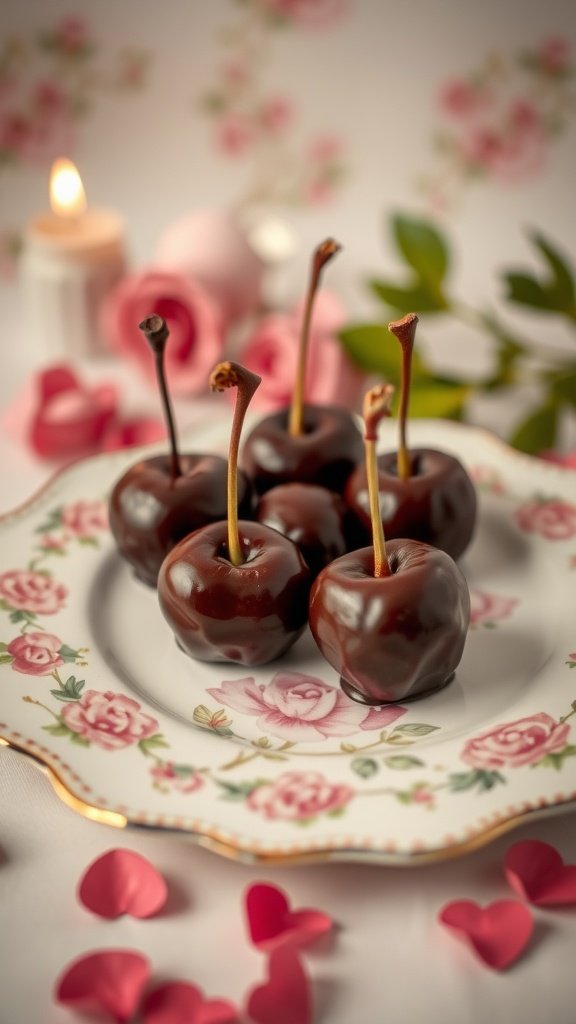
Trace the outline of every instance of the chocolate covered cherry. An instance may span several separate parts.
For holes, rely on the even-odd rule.
[[[474,486],[459,460],[445,452],[428,449],[411,449],[411,475],[403,480],[397,474],[397,454],[391,452],[379,456],[377,460],[381,515],[387,539],[409,538],[429,544],[446,552],[454,559],[459,558],[469,545],[474,532],[477,502]],[[354,471],[345,487],[344,498],[358,524],[358,540],[368,544],[371,533],[368,488],[365,468],[361,466]]]
[[[325,488],[309,484],[290,483],[272,488],[261,497],[256,510],[256,517],[258,521],[278,531],[295,543],[300,550],[314,577],[323,567],[348,550],[347,527],[349,513],[340,496]]]
[[[452,678],[463,653],[470,613],[469,593],[464,577],[452,559],[444,552],[414,540],[393,540],[386,543],[390,575],[378,578],[373,575],[374,554],[371,546],[336,559],[322,571],[312,587],[309,616],[310,629],[323,655],[341,677],[341,686],[348,695],[363,703],[380,705],[430,693],[444,686]]]
[[[379,509],[378,478],[376,459],[377,428],[382,417],[388,415],[392,388],[382,385],[367,392],[364,407],[366,468],[374,545],[342,556],[322,570],[312,587],[309,616],[310,629],[323,655],[340,675],[342,688],[353,699],[366,704],[385,704],[431,693],[449,682],[462,656],[470,615],[470,601],[466,581],[453,559],[444,552],[414,540],[400,539],[386,542]]]
[[[238,387],[228,458],[228,520],[200,529],[180,543],[167,557],[161,568],[158,584],[160,606],[180,645],[186,653],[201,660],[235,662],[249,666],[264,664],[282,655],[297,639],[306,625],[311,574],[298,548],[280,533],[259,523],[239,522],[237,511],[237,458],[241,428],[249,402],[261,379],[237,363],[225,362],[218,365],[211,374],[210,383],[213,390]]]
[[[155,586],[161,563],[168,552],[182,539],[197,528],[225,517],[227,505],[227,464],[225,458],[209,454],[179,454],[175,427],[164,374],[164,352],[169,333],[165,320],[153,314],[139,325],[155,355],[158,382],[171,445],[171,453],[143,459],[130,467],[114,486],[109,503],[110,527],[120,553],[132,566],[137,577],[148,585]],[[241,515],[249,517],[252,510],[252,487],[243,474],[238,485]]]
[[[351,413],[342,407],[313,405],[304,402],[307,355],[309,343],[312,312],[323,268],[341,248],[333,239],[327,239],[316,248],[313,255],[300,339],[296,374],[291,405],[260,420],[249,435],[244,445],[242,456],[242,464],[252,479],[258,493],[262,493],[279,484],[298,482],[316,484],[341,493],[346,480],[362,455],[362,444],[360,432]]]

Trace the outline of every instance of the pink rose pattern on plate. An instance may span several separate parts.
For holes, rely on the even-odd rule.
[[[192,712],[195,725],[223,740],[242,740],[233,747],[234,756],[216,765],[180,763],[167,754],[171,745],[159,730],[159,721],[132,696],[108,690],[85,689],[85,680],[73,675],[63,678],[61,670],[66,663],[86,667],[86,648],[72,648],[42,626],[42,616],[55,616],[65,607],[68,591],[44,565],[52,556],[66,557],[72,543],[94,548],[107,527],[106,504],[100,500],[80,500],[50,510],[34,532],[33,556],[27,569],[11,569],[0,574],[0,607],[20,629],[20,634],[0,644],[0,663],[30,680],[48,678],[57,684],[48,692],[62,707],[59,713],[28,694],[21,700],[44,710],[52,719],[42,728],[53,737],[66,738],[75,745],[112,754],[129,749],[136,750],[148,759],[150,784],[159,794],[177,794],[192,798],[210,784],[221,799],[245,803],[246,809],[271,823],[286,822],[301,826],[320,818],[326,819],[344,814],[348,806],[359,798],[386,795],[404,806],[433,811],[441,794],[483,793],[506,781],[504,772],[546,766],[561,771],[566,760],[576,756],[576,746],[570,742],[571,719],[576,713],[576,700],[560,719],[542,711],[491,726],[466,741],[458,755],[464,769],[425,779],[413,776],[427,769],[426,762],[414,754],[414,743],[441,727],[414,721],[403,722],[408,709],[398,705],[370,710],[347,700],[339,688],[313,676],[280,669],[265,684],[250,677],[227,680],[205,692],[223,706],[215,710],[201,703]],[[573,507],[556,499],[526,502],[512,512],[519,525],[549,540],[566,539],[576,531]],[[313,742],[331,744],[329,753],[346,759],[334,763],[355,774],[356,784],[312,770],[299,771],[289,765],[291,758],[307,753],[300,746]],[[478,589],[472,592],[472,620],[474,625],[493,626],[513,614],[519,599]],[[229,773],[257,759],[281,765],[274,778],[263,774],[237,781]],[[255,718],[262,735],[247,745],[224,708]],[[398,771],[414,773],[406,786],[392,784]],[[371,780],[385,768],[389,769],[384,789],[374,785]],[[565,665],[576,668],[576,652],[568,654]]]
[[[551,147],[566,132],[574,99],[572,80],[574,66],[571,44],[564,37],[547,37],[531,49],[513,53],[506,58],[490,56],[467,76],[450,78],[442,84],[437,95],[441,125],[432,139],[437,153],[438,171],[424,178],[420,183],[432,206],[441,211],[452,205],[463,188],[470,183],[488,180],[503,185],[520,184],[536,176],[546,165]]]

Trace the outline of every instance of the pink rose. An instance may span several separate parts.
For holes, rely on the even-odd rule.
[[[107,750],[119,749],[139,742],[155,733],[159,727],[157,721],[140,710],[140,704],[135,700],[111,691],[101,692],[88,689],[80,700],[66,704],[62,712],[62,717],[68,729]]]
[[[335,334],[344,322],[344,313],[337,299],[326,291],[319,293],[312,321],[307,372],[306,400],[312,403],[327,404],[336,403],[354,407],[364,377],[349,360]],[[297,308],[292,313],[271,315],[261,320],[248,340],[240,355],[241,362],[264,378],[253,400],[254,407],[267,411],[290,405],[296,371],[297,355],[302,315]]]
[[[518,598],[508,598],[488,593],[481,590],[470,590],[471,602],[470,626],[490,625],[509,616],[518,603]]]
[[[488,94],[482,89],[463,79],[454,79],[443,86],[440,95],[440,107],[448,114],[460,118],[469,118],[486,108],[490,101]]]
[[[520,767],[537,763],[546,755],[561,750],[566,744],[570,729],[567,723],[559,724],[552,717],[545,713],[539,713],[532,716],[498,726],[479,735],[466,744],[461,755],[463,761],[476,768],[485,769],[496,769],[503,766]]]
[[[262,6],[272,14],[305,28],[323,28],[344,15],[348,7],[348,0],[261,0]]]
[[[203,778],[199,773],[187,768],[182,769],[170,762],[162,761],[153,766],[150,772],[155,787],[164,792],[174,791],[186,794],[194,792],[203,786]]]
[[[342,139],[333,135],[322,135],[313,139],[309,147],[308,154],[310,160],[315,163],[326,164],[331,164],[338,161],[342,158],[344,150]]]
[[[45,615],[54,614],[61,610],[68,592],[64,585],[56,583],[42,573],[25,570],[11,570],[0,575],[0,598],[4,599],[12,609],[22,610],[35,614]]]
[[[567,39],[560,37],[550,37],[542,42],[537,53],[541,68],[545,71],[551,74],[557,74],[569,69],[570,61],[571,44]]]
[[[265,264],[249,244],[244,232],[233,215],[219,209],[198,209],[169,224],[160,237],[155,255],[155,265],[159,268],[190,276],[201,283],[210,293],[223,311],[227,323],[255,312],[260,302]]]
[[[113,291],[104,306],[104,329],[112,347],[136,364],[152,382],[156,381],[154,356],[137,325],[148,316],[155,313],[166,319],[171,335],[166,347],[165,366],[170,386],[174,394],[190,394],[206,389],[208,373],[220,356],[223,343],[223,327],[222,314],[218,305],[201,284],[181,274],[161,270],[151,269],[126,276]]]
[[[260,121],[269,134],[279,134],[285,130],[289,125],[293,117],[293,109],[290,101],[282,97],[273,97],[264,101],[259,112]]]
[[[518,508],[516,512],[516,522],[523,531],[536,533],[549,540],[564,540],[569,539],[576,535],[576,507],[558,499],[552,499],[544,501],[529,503]]]
[[[552,451],[542,452],[540,456],[546,460],[569,469],[576,469],[576,450],[563,455]]]
[[[70,55],[75,55],[86,50],[90,43],[87,25],[83,18],[71,15],[63,18],[58,27],[55,36],[55,43]]]
[[[102,444],[102,450],[111,451],[154,443],[166,439],[166,428],[164,423],[156,418],[144,416],[137,416],[119,420],[106,431]]]
[[[107,506],[104,501],[79,501],[73,504],[63,507],[61,515],[61,525],[79,538],[92,538],[108,528],[108,519]]]
[[[258,725],[263,731],[280,738],[298,742],[315,742],[331,736],[347,736],[362,730],[383,729],[405,713],[405,708],[397,706],[369,709],[349,700],[339,688],[332,687],[315,677],[293,672],[276,673],[268,685],[259,684],[251,677],[239,680],[222,682],[221,687],[206,690],[219,702],[244,714],[258,717]]]
[[[24,635],[17,637],[8,644],[7,651],[13,657],[12,668],[17,671],[27,675],[47,675],[65,662],[59,653],[63,642],[56,636],[40,632],[31,632]]]
[[[236,111],[229,111],[220,115],[215,123],[216,133],[216,141],[220,149],[229,156],[236,157],[242,157],[251,149],[258,136],[258,127],[254,119],[249,115]]]
[[[309,820],[319,814],[337,811],[344,807],[354,797],[354,789],[344,784],[334,784],[327,780],[321,773],[313,771],[303,772],[294,771],[281,774],[275,781],[260,786],[249,795],[246,805],[252,810],[262,813],[266,818],[274,820],[301,821]]]

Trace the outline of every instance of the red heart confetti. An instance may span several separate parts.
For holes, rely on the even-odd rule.
[[[266,983],[252,989],[247,1002],[247,1013],[256,1024],[312,1024],[312,1005],[310,983],[303,967],[293,949],[286,947],[274,950],[270,956],[268,964],[268,979]]]
[[[444,906],[439,915],[439,920],[468,943],[484,963],[497,970],[504,970],[518,959],[531,938],[533,927],[532,915],[528,908],[513,900],[498,900],[483,908],[471,901],[462,900],[449,903]]]
[[[144,1024],[237,1024],[239,1019],[238,1012],[232,1003],[225,1000],[205,1000],[200,989],[188,982],[168,982],[155,989],[146,996],[141,1012]]]
[[[333,921],[327,914],[315,909],[307,908],[291,912],[286,894],[279,888],[273,885],[262,883],[256,883],[247,889],[245,897],[246,912],[251,940],[257,948],[269,952],[281,945],[303,946],[310,943],[328,932],[333,926]]]
[[[85,907],[102,918],[114,919],[124,914],[128,914],[136,918],[144,918],[152,916],[161,909],[167,899],[167,888],[164,878],[146,858],[135,852],[124,849],[112,849],[95,860],[88,868],[80,881],[78,889],[78,897]]]
[[[545,842],[536,840],[527,840],[515,843],[507,852],[504,864],[505,875],[510,885],[521,897],[538,906],[551,906],[576,903],[576,865],[565,865],[560,853],[551,845]]]
[[[139,953],[128,950],[105,950],[88,954],[73,962],[64,972],[56,983],[55,997],[57,1001],[71,1008],[87,1013],[102,1012],[119,1024],[123,1024],[132,1018],[140,1002],[142,992],[150,977],[150,965],[148,959]]]

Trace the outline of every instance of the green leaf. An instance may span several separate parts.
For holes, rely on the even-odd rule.
[[[11,663],[13,659],[12,655],[8,654],[0,654],[0,665],[2,664],[6,664]]]
[[[141,740],[137,744],[142,753],[146,756],[148,756],[152,750],[160,748],[169,748],[170,744],[166,742],[162,734],[158,733]]]
[[[396,285],[388,281],[374,280],[369,283],[375,295],[384,302],[396,312],[403,315],[410,312],[425,313],[440,312],[446,310],[447,304],[444,298],[434,292],[423,282],[414,281],[404,286]]]
[[[519,272],[508,272],[504,276],[508,291],[505,297],[510,301],[537,309],[550,310],[549,297],[545,290],[537,279],[527,274]]]
[[[79,653],[65,644],[63,644],[58,652],[65,662],[75,662],[79,656]]]
[[[572,745],[567,745],[559,751],[554,753],[550,753],[546,755],[531,767],[548,767],[557,770],[561,770],[564,766],[564,761],[566,758],[576,756],[576,746]]]
[[[393,755],[383,758],[383,763],[389,768],[396,770],[404,770],[422,766],[425,764],[419,758],[407,755]]]
[[[520,450],[529,454],[535,454],[554,447],[558,424],[558,406],[547,401],[527,416],[515,430],[510,438],[510,444]]]
[[[86,738],[74,732],[70,731],[69,736],[72,743],[79,746],[86,747],[90,747],[90,741]]]
[[[419,723],[407,723],[396,727],[395,732],[406,735],[419,737],[427,735],[434,731],[438,730],[441,727]]]
[[[557,248],[538,231],[533,231],[528,234],[532,242],[539,250],[548,265],[550,272],[550,278],[548,284],[549,299],[554,302],[556,308],[560,310],[575,312],[576,298],[574,276],[571,268]]]
[[[16,623],[29,620],[36,617],[30,613],[20,610],[16,610],[11,613],[9,617],[11,622]]]
[[[576,409],[576,370],[569,370],[568,372],[559,374],[555,376],[551,383],[551,388],[554,395],[561,401]]]
[[[92,537],[81,537],[77,539],[81,546],[90,547],[99,547],[99,542],[96,538]]]
[[[8,644],[7,644],[4,642],[0,642],[0,651],[6,651],[8,648]]]
[[[374,759],[370,758],[359,757],[352,760],[350,767],[356,774],[362,778],[368,779],[377,773],[379,769],[378,763]]]
[[[471,393],[471,387],[462,384],[432,379],[428,381],[414,381],[411,389],[409,410],[412,417],[417,418],[429,418],[458,419],[462,418],[465,405]]]
[[[498,771],[489,771],[481,769],[472,769],[471,771],[462,773],[451,773],[448,778],[449,787],[452,792],[463,792],[478,787],[481,792],[490,790],[498,783],[505,783],[505,779]]]
[[[259,779],[251,782],[235,783],[226,782],[219,779],[214,779],[218,786],[223,790],[222,797],[229,800],[243,800],[262,785],[267,783],[268,780]]]
[[[377,374],[396,386],[400,383],[402,348],[383,323],[369,323],[349,326],[340,332],[339,337],[346,352],[353,362],[365,371]],[[412,375],[414,381],[428,374],[428,370],[418,352],[413,352]]]
[[[416,272],[418,278],[429,285],[432,293],[436,292],[441,295],[440,286],[446,276],[449,265],[449,251],[446,241],[435,226],[430,222],[423,219],[398,214],[393,217],[392,228],[396,243],[405,260]]]
[[[66,736],[71,734],[71,730],[62,722],[57,723],[59,724],[53,724],[42,726],[43,730],[54,736]]]

